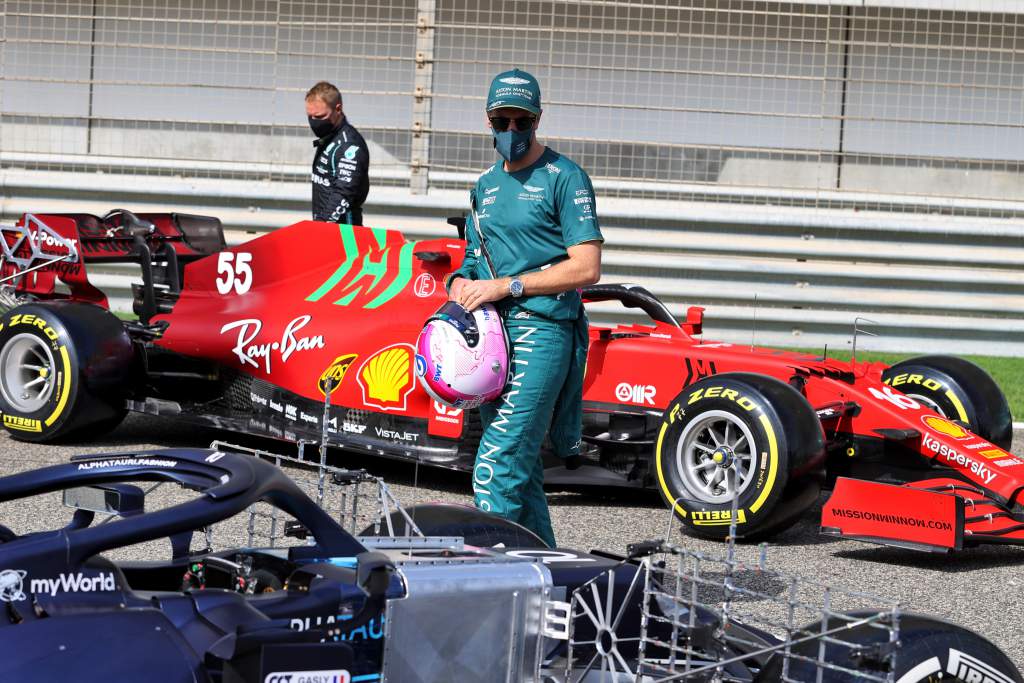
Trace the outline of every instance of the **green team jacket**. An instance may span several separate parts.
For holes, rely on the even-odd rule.
[[[459,276],[469,279],[486,279],[515,276],[543,269],[567,258],[567,248],[589,241],[603,241],[597,218],[593,186],[587,173],[572,161],[548,148],[532,166],[512,173],[505,171],[501,160],[482,174],[471,192],[470,200],[480,224],[476,226],[472,212],[467,218],[467,248],[464,263],[449,279]],[[516,302],[517,306],[553,320],[576,320],[582,308],[579,293],[572,290],[555,295],[527,296]],[[479,238],[481,233],[497,273],[491,274],[480,250]]]

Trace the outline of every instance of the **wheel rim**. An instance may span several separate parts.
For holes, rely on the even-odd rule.
[[[927,396],[908,393],[905,395],[917,401],[929,409],[944,417],[949,418],[936,401]]]
[[[731,413],[716,410],[704,413],[685,428],[678,442],[676,454],[676,465],[688,494],[693,498],[706,503],[719,504],[727,503],[747,489],[752,482],[755,471],[755,443],[751,431],[743,421]],[[735,464],[735,477],[727,476],[727,470]]]
[[[54,358],[49,347],[34,335],[23,333],[11,338],[0,353],[0,388],[7,403],[17,411],[26,414],[35,412],[47,404],[53,391],[55,371]]]

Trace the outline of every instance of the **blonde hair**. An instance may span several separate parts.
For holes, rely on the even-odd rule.
[[[340,92],[336,86],[326,81],[320,81],[310,88],[305,97],[306,102],[313,99],[319,99],[332,109],[337,105],[342,103],[342,97]]]

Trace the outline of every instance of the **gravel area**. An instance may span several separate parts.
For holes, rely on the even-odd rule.
[[[930,613],[977,630],[1002,648],[1024,670],[1024,642],[1013,635],[1019,627],[1018,616],[1024,612],[1024,547],[990,546],[967,550],[957,555],[946,556],[893,549],[818,536],[818,514],[824,495],[815,510],[793,527],[774,539],[768,560],[775,569],[901,601],[905,609]],[[655,492],[622,496],[554,492],[548,497],[559,545],[584,550],[594,548],[621,553],[628,542],[674,535],[674,540],[701,552],[720,556],[723,545],[682,536]],[[74,453],[113,451],[152,447],[203,446],[217,438],[293,455],[295,448],[283,442],[261,441],[140,416],[132,416],[117,430],[101,441],[82,445],[37,446],[13,442],[5,434],[0,437],[4,455],[0,470],[4,474],[36,465],[61,462]],[[465,474],[364,456],[336,453],[335,464],[364,469],[385,478],[404,505],[428,501],[470,502],[469,477]],[[63,523],[68,513],[53,498],[30,505],[0,506],[0,521],[16,531]],[[1014,453],[1024,456],[1024,430],[1015,432]],[[755,561],[757,547],[740,547],[741,557]]]

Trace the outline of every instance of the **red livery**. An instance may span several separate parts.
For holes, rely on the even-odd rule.
[[[128,410],[175,417],[288,440],[325,438],[337,447],[463,469],[471,468],[479,433],[478,416],[433,402],[417,383],[414,342],[425,320],[445,300],[444,277],[460,265],[465,242],[457,238],[410,242],[398,231],[305,221],[226,250],[219,221],[208,217],[116,211],[102,218],[83,214],[26,214],[16,227],[2,228],[3,272],[16,304],[0,320],[0,402],[4,426],[19,440],[44,441],[75,433],[92,435],[116,425]],[[649,314],[649,325],[592,326],[585,387],[584,466],[569,470],[551,457],[545,479],[549,486],[655,487],[692,534],[722,538],[733,521],[745,536],[768,535],[791,524],[829,485],[836,489],[824,512],[823,532],[918,548],[950,550],[981,542],[1020,542],[1024,537],[1024,461],[1008,452],[1012,435],[1009,409],[1001,391],[984,371],[963,359],[933,354],[893,365],[843,362],[814,356],[703,340],[701,308],[692,308],[681,323],[649,291],[629,285],[596,285],[583,291],[587,302],[616,301]],[[133,286],[135,320],[123,321],[106,310],[107,298],[87,277],[90,262],[136,262],[142,281]]]

